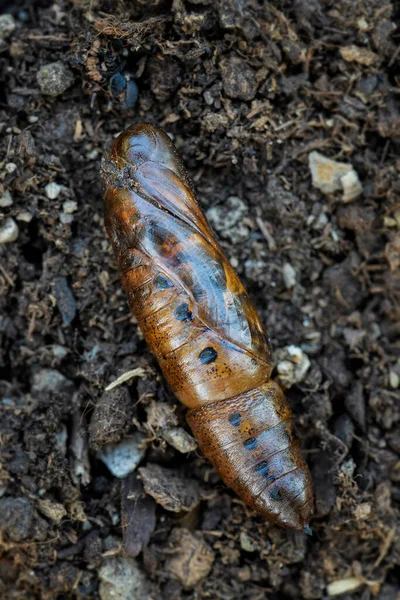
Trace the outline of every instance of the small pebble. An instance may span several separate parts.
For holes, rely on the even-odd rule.
[[[357,26],[360,30],[361,31],[365,32],[368,31],[369,27],[369,25],[365,17],[362,17],[357,20]]]
[[[361,521],[366,519],[371,516],[372,508],[371,504],[365,502],[360,504],[354,509],[353,514],[354,517],[356,521]]]
[[[4,39],[8,37],[15,29],[16,27],[16,23],[13,16],[11,14],[5,13],[7,14],[0,15],[0,39]]]
[[[23,211],[17,215],[16,218],[19,222],[20,221],[28,223],[32,221],[33,215],[29,212],[27,211]]]
[[[327,224],[328,224],[329,220],[326,214],[322,212],[312,224],[312,228],[315,230],[323,230]]]
[[[116,444],[110,444],[104,447],[97,453],[97,457],[106,465],[109,470],[115,477],[122,478],[135,470],[144,456],[146,451],[144,443],[144,437],[140,432],[136,432],[132,437],[127,438]]]
[[[57,198],[62,190],[62,186],[61,186],[55,182],[49,182],[45,187],[45,193],[48,198],[48,199],[53,200]]]
[[[0,207],[2,208],[10,206],[13,204],[13,201],[10,193],[7,189],[0,198]]]
[[[326,589],[328,596],[335,596],[352,593],[363,585],[363,581],[355,577],[349,577],[340,579],[328,584]]]
[[[257,549],[256,548],[254,544],[246,532],[242,531],[240,534],[240,544],[242,549],[247,552],[253,552]]]
[[[40,394],[53,392],[60,393],[70,393],[73,391],[74,385],[72,381],[68,379],[60,372],[54,369],[43,369],[33,375],[33,379],[32,390],[34,394]]]
[[[61,94],[73,84],[74,80],[74,76],[67,66],[62,61],[58,61],[41,67],[37,74],[37,81],[42,92],[44,94],[52,96],[57,96]]]
[[[53,356],[59,359],[63,359],[68,353],[70,351],[66,348],[60,345],[55,344],[51,347],[51,351],[53,355]]]
[[[35,115],[29,115],[28,118],[28,122],[32,124],[37,123],[39,121],[39,117]]]
[[[389,375],[389,382],[392,389],[396,389],[398,388],[400,384],[400,380],[399,376],[394,370],[390,370]]]
[[[197,444],[193,437],[190,434],[180,427],[171,427],[166,429],[161,432],[163,439],[178,451],[184,454],[188,453],[197,449]]]
[[[137,563],[133,558],[122,556],[106,556],[103,560],[99,573],[100,584],[99,589],[99,594],[100,600],[142,600],[153,597],[149,582]]]
[[[389,227],[393,227],[393,228],[398,226],[398,224],[395,219],[387,216],[384,216],[383,221],[385,226]]]
[[[59,216],[60,222],[63,224],[70,224],[72,223],[74,219],[73,215],[64,213],[65,212],[61,212]]]
[[[9,217],[2,221],[0,225],[0,244],[10,243],[14,242],[18,239],[19,231],[18,227],[16,223],[13,219]]]
[[[290,289],[294,287],[296,283],[296,272],[292,265],[289,263],[285,263],[282,270],[283,278],[286,289]]]
[[[277,365],[278,377],[279,381],[284,388],[288,389],[303,380],[311,364],[310,360],[305,352],[301,348],[294,345],[291,345],[276,352],[277,357],[280,359]]]
[[[343,188],[343,192],[342,201],[346,203],[351,201],[361,195],[363,190],[360,180],[356,171],[352,170],[345,175],[341,178],[341,183]]]
[[[64,213],[69,214],[70,214],[74,213],[77,209],[78,205],[76,201],[70,200],[69,200],[63,203],[63,209]]]
[[[15,163],[11,162],[5,165],[5,168],[8,173],[11,174],[15,172],[17,168],[17,166]]]
[[[351,164],[335,161],[326,157],[317,151],[314,151],[309,154],[309,166],[312,177],[312,184],[323,193],[327,195],[340,190],[344,191],[343,201],[348,202],[359,196],[362,192],[362,186],[359,180],[357,172],[353,168]]]
[[[94,149],[92,150],[86,154],[87,159],[90,160],[95,160],[99,154],[99,150],[98,149]]]
[[[55,277],[53,289],[57,304],[57,306],[61,313],[63,320],[63,324],[67,326],[74,320],[77,310],[77,304],[66,277],[61,276],[56,278]]]

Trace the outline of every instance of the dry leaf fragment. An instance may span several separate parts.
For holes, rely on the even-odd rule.
[[[212,567],[215,557],[214,553],[208,544],[205,542],[201,533],[193,532],[183,529],[177,528],[172,531],[170,538],[170,543],[176,546],[176,554],[166,562],[165,568],[175,577],[179,580],[186,589],[190,588],[194,586],[208,575]]]

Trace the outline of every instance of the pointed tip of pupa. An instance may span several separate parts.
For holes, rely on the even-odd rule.
[[[304,533],[309,536],[313,536],[313,533],[311,528],[307,523],[304,528]]]

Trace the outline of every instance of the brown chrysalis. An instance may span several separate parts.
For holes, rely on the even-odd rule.
[[[169,137],[156,126],[141,124],[129,128],[116,139],[110,154],[101,162],[106,226],[121,273],[123,286],[148,345],[157,358],[166,379],[179,400],[188,407],[188,422],[204,454],[214,465],[223,479],[246,503],[268,519],[285,527],[310,531],[308,525],[313,509],[313,500],[310,474],[293,433],[292,413],[279,386],[270,379],[271,369],[270,351],[267,338],[255,309],[238,277],[222,251],[197,203],[181,161]]]

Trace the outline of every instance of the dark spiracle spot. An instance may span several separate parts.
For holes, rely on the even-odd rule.
[[[164,290],[173,287],[173,286],[170,280],[164,275],[159,274],[155,279],[154,283],[156,288],[160,290]]]
[[[280,491],[279,489],[275,487],[271,492],[270,494],[270,498],[275,501],[280,501],[282,500],[282,496]]]
[[[228,419],[231,425],[235,427],[239,425],[241,421],[242,418],[240,414],[239,413],[236,413],[229,415]]]
[[[257,444],[257,442],[256,438],[252,437],[249,438],[243,442],[243,445],[246,449],[251,450],[255,448]]]
[[[209,364],[213,363],[216,359],[218,355],[217,351],[214,348],[210,347],[206,347],[199,355],[200,361],[204,364]]]
[[[255,466],[255,470],[261,474],[262,475],[268,475],[269,473],[269,465],[267,461],[262,461]]]
[[[191,321],[193,318],[192,312],[189,309],[189,307],[187,303],[182,303],[175,309],[174,314],[177,320],[180,321],[184,322]]]
[[[118,95],[124,91],[127,85],[127,81],[125,77],[120,73],[115,73],[110,79],[109,83],[110,91],[114,94]]]

